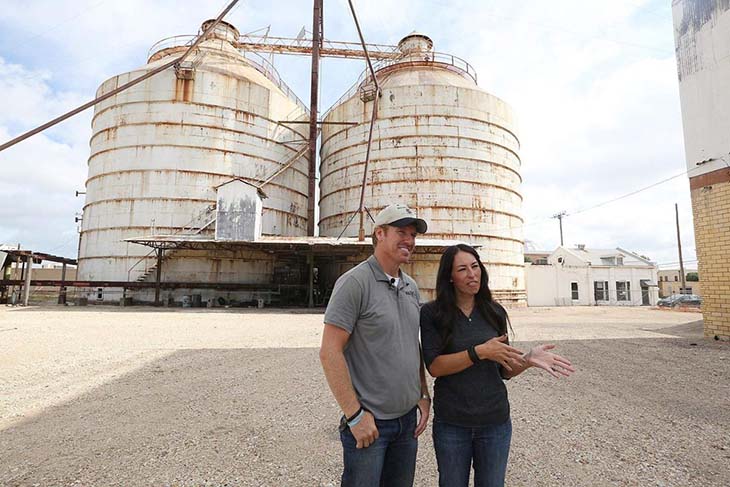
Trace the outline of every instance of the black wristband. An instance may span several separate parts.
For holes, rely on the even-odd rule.
[[[350,417],[346,417],[346,420],[348,423],[352,421],[362,412],[364,408],[362,406]]]
[[[481,360],[478,355],[475,349],[475,346],[470,346],[467,350],[469,357],[474,365],[480,362]]]

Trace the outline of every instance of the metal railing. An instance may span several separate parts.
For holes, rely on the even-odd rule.
[[[309,115],[310,110],[282,79],[280,75],[273,65],[263,56],[255,52],[242,50],[239,51],[249,63],[271,81],[293,101]]]
[[[477,83],[477,74],[475,70],[468,62],[461,58],[445,53],[434,52],[427,55],[421,60],[415,59],[412,53],[404,54],[396,58],[390,59],[383,59],[373,64],[373,69],[377,72],[387,67],[394,65],[413,61],[426,62],[449,66],[455,69],[459,73],[467,76]],[[372,81],[369,69],[365,69],[360,75],[355,83],[321,116],[322,120],[326,119],[329,113],[350,98],[357,94],[361,87]]]
[[[287,97],[293,101],[309,115],[309,109],[294,92],[283,80],[278,72],[272,64],[263,56],[255,52],[238,49],[238,51],[247,61],[252,67],[261,73],[281,90]],[[159,51],[170,48],[190,46],[198,36],[192,35],[180,35],[166,38],[161,40],[156,43],[149,49],[147,58],[148,60]],[[229,43],[226,41],[220,40],[221,43]]]
[[[190,46],[198,36],[195,35],[179,35],[162,39],[156,43],[148,50],[147,59],[149,60],[153,55],[162,50],[175,47],[179,47]]]
[[[216,208],[216,204],[210,204],[196,215],[188,222],[176,231],[171,233],[170,235],[190,234],[195,235],[211,225],[215,220],[215,214],[211,219],[210,214],[214,212]],[[156,256],[154,255],[157,249],[152,249],[150,252],[143,256],[132,265],[128,270],[128,274],[127,281],[130,281],[132,272],[139,264],[144,263],[144,269],[140,275],[146,276],[149,270],[156,268]],[[147,266],[150,258],[155,258],[154,264],[150,267]],[[169,251],[165,258],[169,257],[170,253]],[[153,235],[155,232],[155,228],[153,225]]]

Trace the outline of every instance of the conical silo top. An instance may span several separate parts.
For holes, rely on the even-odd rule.
[[[229,23],[224,21],[220,21],[213,30],[213,31],[208,34],[207,39],[220,39],[232,43],[237,42],[240,36],[240,33],[236,27]],[[204,32],[211,24],[215,22],[215,19],[210,19],[203,22],[201,26],[201,32]]]

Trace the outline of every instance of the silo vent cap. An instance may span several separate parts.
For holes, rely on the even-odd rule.
[[[398,49],[405,54],[415,53],[432,52],[433,48],[433,42],[431,38],[424,34],[414,31],[403,38],[402,38],[398,44]]]
[[[222,39],[231,43],[235,43],[239,40],[240,34],[237,28],[228,22],[220,21],[213,30],[213,31],[208,34],[208,38]],[[205,31],[211,24],[215,22],[215,19],[210,19],[203,22],[201,26],[201,33]]]

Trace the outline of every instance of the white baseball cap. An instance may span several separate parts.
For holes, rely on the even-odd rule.
[[[388,206],[379,212],[374,221],[375,226],[388,225],[397,227],[401,227],[409,225],[415,225],[417,233],[425,234],[427,230],[427,224],[425,220],[418,218],[415,212],[410,208],[404,204],[400,203],[396,203]]]

